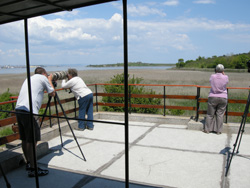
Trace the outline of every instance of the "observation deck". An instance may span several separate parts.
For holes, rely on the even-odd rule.
[[[210,188],[249,187],[250,183],[250,175],[249,171],[250,161],[250,142],[249,125],[246,123],[246,131],[243,135],[239,150],[239,154],[234,155],[227,177],[225,177],[226,167],[228,163],[229,153],[232,152],[233,146],[237,136],[238,124],[228,124],[221,135],[211,133],[207,135],[201,131],[202,125],[202,121],[197,122],[189,118],[172,116],[145,115],[131,114],[129,118],[129,175],[130,187],[136,188],[153,187],[171,187]],[[96,125],[93,131],[86,130],[82,131],[73,130],[79,144],[86,158],[85,162],[66,122],[61,124],[62,134],[61,138],[60,137],[57,125],[43,129],[43,142],[40,143],[38,149],[38,166],[49,169],[49,175],[43,177],[39,177],[39,183],[40,187],[54,187],[67,188],[72,187],[76,188],[111,187],[117,188],[121,187],[125,187],[125,163],[124,126],[119,124],[107,123],[102,122],[111,122],[122,123],[124,118],[122,113],[95,113],[95,120],[101,121],[93,123]],[[23,161],[21,148],[17,147],[8,151],[9,161],[3,162],[3,169],[7,171],[6,176],[12,187],[36,187],[35,178],[28,178]],[[4,178],[0,175],[0,187],[6,187]],[[14,165],[14,163],[18,166],[8,172],[8,165]],[[72,128],[77,127],[77,122],[72,120],[70,124]],[[62,137],[63,147],[61,145],[61,139]]]

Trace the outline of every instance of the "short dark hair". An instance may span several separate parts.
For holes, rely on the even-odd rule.
[[[45,69],[41,67],[37,67],[35,70],[35,74],[42,74],[46,73],[46,70]]]
[[[78,76],[77,70],[75,69],[68,69],[68,74],[69,74],[73,77]]]

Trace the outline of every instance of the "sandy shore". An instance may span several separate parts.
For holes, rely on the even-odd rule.
[[[169,84],[173,85],[175,84],[192,85],[196,85],[209,86],[209,77],[214,72],[194,71],[190,71],[172,70],[166,69],[168,70],[150,69],[130,69],[129,72],[130,77],[135,76],[143,79],[142,83],[149,84]],[[79,76],[82,77],[86,84],[103,83],[107,82],[115,75],[123,73],[123,70],[87,70],[79,71]],[[10,93],[18,93],[20,89],[22,84],[26,77],[26,74],[0,74],[1,86],[0,93],[7,91],[9,87]],[[250,83],[250,73],[226,73],[229,77],[229,82],[228,87],[249,87]],[[60,88],[61,81],[58,81],[58,88]]]

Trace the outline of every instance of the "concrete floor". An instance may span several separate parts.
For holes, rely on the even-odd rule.
[[[239,155],[234,156],[230,167],[228,176],[225,177],[226,164],[228,163],[228,157],[229,151],[232,151],[237,134],[233,133],[225,133],[218,135],[212,133],[208,134],[195,130],[188,130],[187,124],[183,123],[171,121],[144,121],[143,118],[131,118],[129,125],[129,141],[130,145],[129,158],[129,171],[130,187],[168,187],[191,188],[250,188],[250,134],[244,134],[241,142]],[[125,187],[124,181],[125,177],[125,168],[124,127],[121,125],[102,123],[95,123],[95,127],[93,131],[86,130],[82,131],[73,130],[82,151],[87,160],[85,162],[71,131],[67,132],[48,141],[49,147],[49,153],[38,160],[38,166],[50,169],[49,175],[43,177],[39,177],[39,183],[40,187],[81,188],[100,188],[113,188]],[[28,178],[24,165],[6,174],[8,180],[12,188],[25,187],[36,187],[35,178]],[[6,187],[3,176],[0,179],[0,187]],[[112,121],[109,119],[97,119],[103,121]],[[115,118],[115,122],[122,122]],[[61,137],[64,147],[61,146]]]

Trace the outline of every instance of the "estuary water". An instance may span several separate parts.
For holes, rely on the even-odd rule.
[[[60,66],[47,66],[43,67],[49,72],[65,71],[69,68],[74,68],[78,70],[78,71],[85,70],[110,70],[119,69],[123,69],[123,67],[89,67],[81,65],[64,65]],[[10,68],[6,69],[0,69],[0,74],[19,74],[26,73],[26,68]],[[130,67],[127,69],[169,69],[176,66],[172,65],[174,66],[148,66]],[[31,73],[33,73],[36,67],[31,67],[30,70]]]

